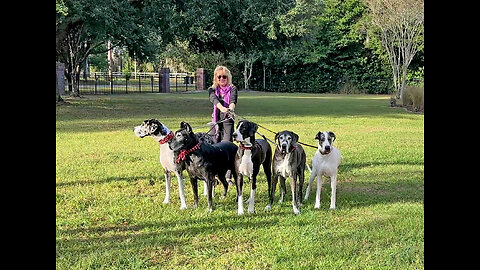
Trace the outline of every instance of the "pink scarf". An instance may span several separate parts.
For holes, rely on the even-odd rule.
[[[215,91],[215,95],[220,98],[221,97],[223,97],[223,101],[224,101],[222,105],[223,105],[228,108],[230,101],[231,90],[230,86],[227,86],[223,89],[219,86],[218,85]],[[216,105],[213,105],[213,108],[212,121],[216,123],[219,119],[218,118],[218,109]]]

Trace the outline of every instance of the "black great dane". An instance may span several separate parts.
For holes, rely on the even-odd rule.
[[[248,213],[254,213],[254,208],[256,185],[256,178],[262,164],[268,183],[268,188],[270,191],[271,181],[271,168],[272,150],[268,142],[262,139],[255,139],[255,134],[258,128],[258,125],[247,120],[241,120],[237,125],[237,129],[232,135],[234,140],[240,143],[235,160],[235,168],[237,176],[236,187],[237,185],[237,191],[238,215],[242,215],[244,213],[243,204],[243,176],[248,177],[251,182],[251,189],[250,196],[248,200],[249,204]]]
[[[207,184],[208,211],[212,213],[213,207],[212,192],[215,180],[216,174],[224,187],[224,197],[228,189],[228,184],[225,177],[227,170],[231,170],[233,178],[236,180],[235,165],[235,157],[238,147],[231,142],[222,142],[211,145],[200,141],[198,137],[194,134],[190,125],[185,122],[181,122],[180,129],[176,131],[173,138],[169,142],[169,146],[175,155],[175,159],[177,163],[184,161],[186,169],[189,175],[194,195],[194,206],[198,206],[198,180],[204,180]],[[237,196],[238,198],[238,189]]]

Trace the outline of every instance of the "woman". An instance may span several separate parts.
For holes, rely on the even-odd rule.
[[[208,89],[210,100],[213,104],[212,122],[216,122],[228,118],[227,110],[234,111],[237,102],[238,92],[236,87],[232,83],[232,75],[228,68],[224,66],[217,66],[214,72],[213,85]],[[234,122],[232,118],[221,123],[216,126],[217,135],[216,136],[217,142],[224,141],[233,141],[232,136],[234,129]]]

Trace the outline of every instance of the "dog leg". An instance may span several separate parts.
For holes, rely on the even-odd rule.
[[[210,214],[213,210],[213,188],[214,182],[215,180],[213,176],[209,176],[207,180],[207,188],[208,210],[207,210]]]
[[[268,187],[268,194],[270,200],[271,184],[272,180],[271,179],[271,170],[270,161],[266,162],[263,165],[264,172],[266,176]],[[268,158],[272,159],[270,158],[272,157],[267,155],[267,160]],[[267,207],[265,207],[265,210],[269,210],[267,205]],[[271,206],[270,204],[270,208],[271,210]]]
[[[279,175],[281,188],[280,193],[281,191],[280,196],[279,203],[282,203],[285,195],[286,193],[286,178],[282,177],[284,176],[280,176]]]
[[[295,174],[291,176],[291,180],[290,182],[292,194],[292,205],[294,214],[298,214],[300,213],[297,206],[296,197],[296,176]]]
[[[203,196],[207,196],[208,192],[207,194],[207,184],[208,183],[204,182]]]
[[[296,200],[297,198],[297,203],[300,207],[303,206],[302,200],[303,196],[302,191],[303,193],[304,176],[304,171],[302,170],[299,174],[299,181],[298,190],[298,194]]]
[[[308,200],[309,195],[311,190],[311,185],[317,173],[316,170],[313,170],[310,176],[308,185],[306,191],[304,201]]]
[[[220,199],[224,199],[226,196],[228,189],[228,185],[229,185],[226,179],[225,180],[225,176],[221,177],[219,175],[219,179],[222,184],[224,188],[224,191],[221,197],[220,198]],[[214,197],[214,194],[211,196]]]
[[[236,185],[237,189],[237,197],[238,211],[238,215],[242,215],[244,214],[243,199],[243,176],[242,174],[238,174],[237,177]]]
[[[193,207],[196,208],[198,205],[198,180],[196,178],[192,178],[190,175],[190,180],[192,187],[192,189],[194,197],[194,203]]]
[[[181,208],[179,209],[183,210],[187,208],[185,196],[184,189],[184,181],[181,172],[175,172],[178,182],[179,193],[181,204]]]
[[[316,197],[315,204],[314,208],[316,209],[320,208],[321,195],[322,179],[322,175],[320,172],[317,176],[317,186]]]
[[[165,197],[163,201],[164,204],[168,204],[169,203],[170,193],[171,177],[172,179],[171,173],[165,169],[164,172],[165,172],[166,188],[165,193]]]
[[[279,175],[276,173],[273,174],[273,175],[271,187],[269,189],[269,203],[265,208],[266,211],[271,210],[273,204],[275,191],[278,180]]]
[[[336,201],[336,189],[337,179],[337,175],[333,175],[332,177],[331,175],[331,200],[330,209],[333,210],[337,207],[335,205]]]

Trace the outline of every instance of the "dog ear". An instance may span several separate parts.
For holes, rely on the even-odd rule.
[[[315,137],[314,139],[316,140],[320,140],[321,132],[318,132]]]
[[[274,137],[275,142],[278,140],[279,134],[280,133],[276,133],[275,138]]]
[[[190,125],[186,122],[182,121],[180,127],[180,128],[185,129],[187,129],[185,130],[189,133],[192,133],[192,129]]]
[[[255,133],[258,129],[258,125],[255,123],[251,123],[251,124],[253,127],[253,129],[250,129],[250,133],[249,135],[250,137],[254,137]]]
[[[336,135],[332,132],[330,130],[329,135],[332,139],[333,137],[332,142],[334,142],[336,138]]]
[[[295,143],[297,143],[299,139],[299,137],[296,133],[292,132],[293,138],[292,144]]]

